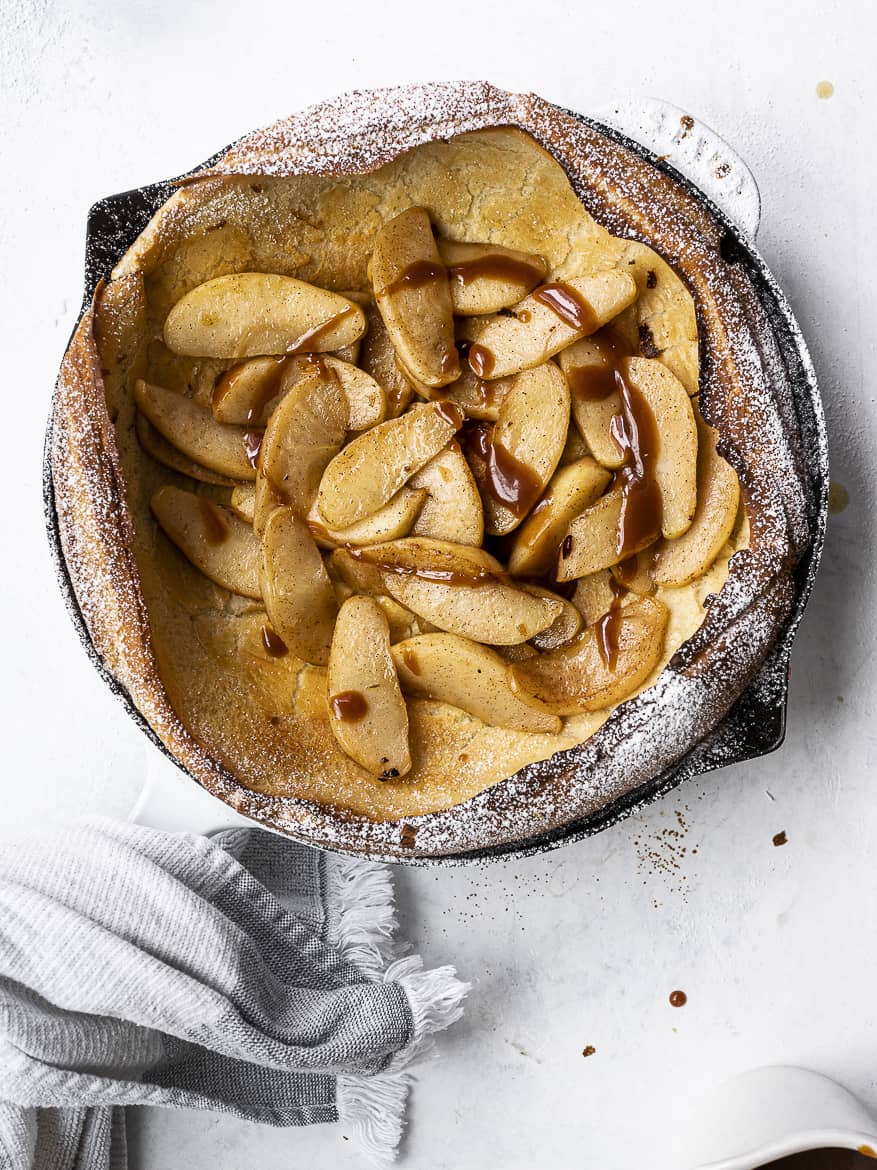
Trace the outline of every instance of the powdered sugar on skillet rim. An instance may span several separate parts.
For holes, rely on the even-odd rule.
[[[820,509],[809,488],[786,365],[764,311],[745,273],[720,259],[720,223],[672,179],[582,121],[534,97],[510,95],[477,82],[352,93],[247,136],[208,170],[188,179],[190,184],[229,174],[338,174],[370,170],[422,142],[490,126],[516,124],[542,143],[562,163],[587,210],[614,234],[649,243],[690,280],[697,302],[702,349],[704,414],[721,429],[726,452],[744,483],[753,534],[751,551],[734,557],[728,582],[711,604],[702,628],[679,650],[654,687],[618,708],[603,727],[585,743],[534,765],[451,810],[411,819],[407,824],[369,822],[296,800],[267,797],[246,791],[191,739],[170,708],[153,667],[121,679],[161,738],[201,783],[247,816],[315,845],[390,859],[440,857],[533,840],[610,805],[673,765],[720,721],[777,638],[796,599],[788,572],[814,534]],[[67,562],[89,629],[100,623],[100,587],[91,587],[87,551],[82,565],[71,546]],[[87,492],[115,495],[104,462],[87,473]],[[186,190],[159,214],[185,216]],[[137,244],[116,271],[136,267]]]

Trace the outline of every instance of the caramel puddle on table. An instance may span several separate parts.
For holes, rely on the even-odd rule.
[[[824,80],[817,83],[816,88],[816,94],[819,99],[826,100],[832,97],[834,93],[834,86],[830,81]]]
[[[846,487],[842,484],[833,480],[830,484],[828,502],[828,509],[831,514],[838,514],[843,512],[849,504],[850,500],[849,493]]]

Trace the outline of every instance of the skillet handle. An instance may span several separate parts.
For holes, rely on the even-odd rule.
[[[253,827],[253,823],[235,812],[189,777],[160,751],[149,751],[144,785],[128,819],[139,825],[160,830],[209,836],[224,830],[246,826]]]
[[[618,130],[668,162],[713,201],[728,218],[751,239],[755,238],[761,218],[761,200],[758,186],[750,169],[732,147],[703,122],[670,103],[655,98],[634,98],[604,105],[593,111],[592,116],[598,121]]]

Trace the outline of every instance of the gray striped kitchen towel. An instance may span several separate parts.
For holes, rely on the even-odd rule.
[[[101,819],[74,825],[62,834],[4,847],[0,861],[0,1165],[5,1170],[115,1170],[126,1165],[123,1106],[135,1104],[218,1110],[281,1127],[342,1120],[361,1140],[372,1161],[391,1161],[400,1139],[412,1063],[430,1047],[432,1034],[458,1019],[467,988],[448,966],[425,972],[418,957],[400,955],[391,881],[387,867],[319,853],[259,829],[235,829],[208,839]]]

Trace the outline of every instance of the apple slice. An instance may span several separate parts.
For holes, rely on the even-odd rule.
[[[306,525],[319,546],[329,549],[347,545],[362,546],[398,539],[407,536],[411,531],[427,499],[426,489],[417,490],[405,485],[382,508],[354,524],[344,529],[329,528],[322,522],[315,506],[311,509]]]
[[[354,549],[340,547],[331,552],[326,560],[327,569],[331,577],[338,579],[355,592],[373,596],[386,594],[383,575],[379,568],[362,560]]]
[[[436,246],[428,213],[423,207],[411,207],[383,225],[376,236],[371,266],[371,276],[375,292],[375,300],[389,335],[405,369],[410,370],[416,380],[430,387],[440,387],[456,379],[460,372],[458,355],[454,344],[453,305],[446,271]]]
[[[514,306],[510,314],[491,317],[464,332],[473,343],[468,352],[469,364],[476,374],[485,378],[498,378],[540,365],[575,341],[594,332],[613,318],[637,298],[636,283],[628,273],[617,269],[588,277],[575,278],[560,284],[543,285]]]
[[[382,319],[376,308],[372,306],[366,309],[368,332],[363,340],[360,366],[367,373],[384,389],[386,396],[386,418],[394,418],[401,414],[414,397],[415,390],[411,380],[400,368],[395,349]]]
[[[674,540],[662,543],[657,552],[652,573],[657,584],[676,586],[686,585],[705,573],[712,565],[734,528],[740,497],[739,481],[735,471],[716,451],[717,432],[697,414],[698,435],[697,506],[692,524],[684,535]]]
[[[549,573],[554,567],[562,541],[571,522],[598,499],[609,482],[610,474],[592,458],[586,457],[557,470],[552,477],[545,492],[517,532],[508,563],[509,572],[517,576],[541,577]]]
[[[651,546],[636,553],[612,566],[609,571],[616,582],[628,591],[643,595],[650,595],[655,593],[655,584],[653,576],[653,566],[657,546]]]
[[[342,750],[371,774],[382,779],[391,779],[407,775],[411,768],[407,711],[391,653],[387,619],[379,604],[370,597],[350,597],[339,610],[329,657],[327,683],[330,726]]]
[[[269,357],[253,358],[234,367],[221,377],[214,390],[212,405],[214,416],[221,422],[264,426],[278,404],[277,399],[316,368],[324,377],[336,377],[347,400],[348,410],[348,430],[359,431],[383,421],[386,411],[386,397],[383,390],[367,373],[332,355],[289,355],[281,358]]]
[[[591,626],[608,612],[616,599],[616,591],[613,587],[611,571],[601,570],[582,577],[577,581],[572,602],[581,614],[585,625]]]
[[[616,470],[624,461],[624,452],[612,435],[612,419],[622,414],[621,398],[615,379],[616,366],[629,351],[620,337],[604,337],[605,330],[598,335],[581,339],[560,353],[558,359],[570,387],[573,419],[577,429],[596,460],[605,467]]]
[[[468,418],[493,421],[497,421],[502,403],[514,385],[514,376],[490,381],[479,378],[466,363],[459,378],[442,390],[442,397],[456,404]]]
[[[662,499],[662,533],[668,540],[681,536],[691,525],[695,512],[697,500],[697,462],[698,434],[691,399],[680,380],[658,360],[632,356],[621,361],[622,374],[631,387],[641,395],[653,415],[659,436],[659,445],[654,473]]]
[[[137,410],[136,415],[135,430],[141,446],[153,459],[171,469],[198,481],[220,486],[233,486],[237,481],[202,466],[182,453],[160,433],[143,413]]]
[[[350,442],[326,466],[319,487],[317,503],[320,519],[330,527],[347,527],[378,511],[416,473],[447,445],[462,423],[462,415],[454,405],[438,403],[414,405],[403,415],[374,427]]]
[[[558,601],[529,594],[511,582],[499,562],[481,549],[422,538],[410,538],[346,552],[381,571],[382,590],[440,629],[480,642],[497,645],[514,644],[528,640],[552,624],[563,608]]]
[[[615,486],[571,522],[563,539],[557,564],[556,575],[558,581],[565,582],[594,573],[618,563],[640,548],[619,549],[619,535],[622,518],[623,497],[621,486]],[[640,547],[646,547],[655,538],[650,534],[646,534]]]
[[[341,448],[344,441],[348,418],[347,401],[336,378],[325,377],[316,366],[290,388],[270,417],[261,446],[259,458],[259,477],[267,482],[280,504],[290,505],[301,519],[307,517],[313,504],[324,471]],[[257,503],[257,521],[261,513]]]
[[[436,633],[410,638],[392,647],[392,654],[403,690],[408,694],[443,702],[467,712],[489,725],[525,732],[558,733],[562,727],[561,720],[549,711],[523,701],[512,691],[506,662],[495,652],[480,644],[450,633]]]
[[[617,626],[613,638],[618,654],[612,670],[607,663],[602,640],[606,636],[605,623],[610,620],[608,615],[592,626],[587,627],[574,641],[558,649],[509,666],[513,690],[534,696],[560,716],[604,709],[620,703],[642,685],[658,665],[664,652],[664,637],[670,613],[665,605],[653,598],[639,597],[618,609]]]
[[[483,497],[486,530],[493,535],[503,535],[515,529],[537,501],[557,466],[565,444],[570,416],[570,397],[565,377],[552,361],[522,372],[515,377],[513,386],[503,401],[490,439]]]
[[[256,473],[251,454],[258,446],[260,434],[241,427],[227,426],[217,422],[209,411],[181,394],[139,379],[135,382],[134,395],[137,406],[155,428],[175,447],[191,460],[221,475],[238,480],[254,480]]]
[[[570,601],[541,586],[522,581],[521,588],[534,596],[550,600],[562,606],[559,615],[550,626],[535,635],[531,640],[531,644],[539,650],[552,650],[569,642],[580,632],[583,622],[580,612]]]
[[[254,490],[252,523],[254,530],[258,536],[262,536],[271,513],[278,508],[284,506],[284,500],[261,471],[259,469]]]
[[[256,599],[262,596],[259,575],[260,544],[251,527],[226,507],[215,503],[206,497],[166,484],[151,497],[151,508],[161,528],[191,563],[212,581],[231,592]]]
[[[254,272],[245,272],[217,277],[198,286],[182,297],[169,312],[162,335],[168,348],[180,355],[234,359],[262,355],[331,351],[352,343],[364,334],[366,326],[363,310],[348,298],[288,276]]]
[[[467,316],[489,314],[516,304],[546,277],[548,266],[541,256],[489,243],[460,242],[439,238],[435,241],[449,277],[454,315]]]
[[[273,511],[267,522],[262,542],[259,577],[264,602],[273,631],[299,659],[317,665],[325,665],[328,661],[337,607],[334,589],[315,543],[305,523],[287,506]]]
[[[253,525],[256,505],[256,488],[254,484],[235,485],[228,505],[234,513],[249,524]]]
[[[413,535],[451,542],[462,545],[480,546],[483,540],[484,524],[481,497],[469,466],[457,442],[453,441],[409,480],[409,487],[426,490],[427,497],[411,531]]]

